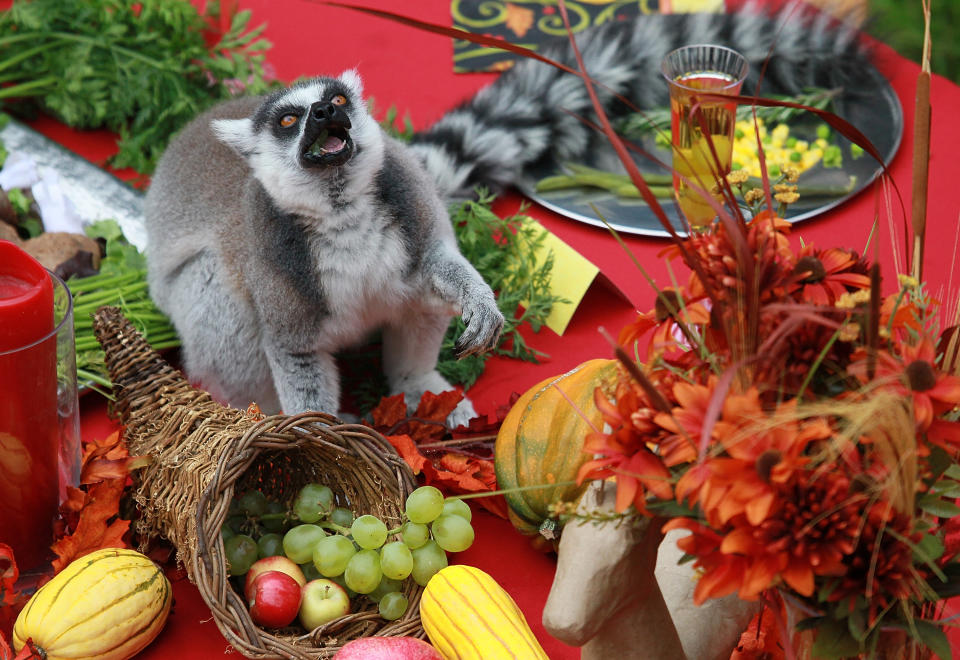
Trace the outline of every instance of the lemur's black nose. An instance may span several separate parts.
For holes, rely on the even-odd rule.
[[[348,115],[342,106],[338,106],[330,102],[319,101],[311,105],[310,110],[310,119],[312,122],[323,123],[329,122],[340,125],[347,129],[351,128],[351,123]]]
[[[332,120],[338,108],[331,103],[314,103],[312,111],[314,120]]]

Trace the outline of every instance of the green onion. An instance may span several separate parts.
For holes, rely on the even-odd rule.
[[[170,321],[155,305],[149,296],[144,258],[124,237],[113,220],[95,222],[88,230],[88,235],[107,239],[106,255],[100,262],[100,273],[87,277],[70,279],[67,283],[73,297],[74,307],[74,326],[78,381],[84,386],[106,394],[101,388],[109,388],[111,384],[102,349],[93,332],[93,316],[99,308],[106,305],[118,307],[151,345],[156,349],[172,348],[180,345],[178,336]]]

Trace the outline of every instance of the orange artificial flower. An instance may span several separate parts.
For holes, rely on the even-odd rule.
[[[907,297],[898,293],[885,297],[881,304],[879,325],[884,328],[888,327],[892,330],[905,330],[918,333],[922,331],[922,325],[919,310],[914,302]]]
[[[672,289],[665,289],[658,294],[654,308],[646,313],[639,313],[635,321],[625,326],[619,334],[618,343],[629,348],[645,334],[655,328],[648,344],[651,354],[659,354],[676,347],[689,350],[689,342],[682,329],[680,324],[687,326],[705,326],[710,324],[710,314],[703,302],[691,300],[685,297],[682,291],[678,292]]]
[[[746,515],[738,515],[723,525],[701,523],[690,519],[675,519],[664,526],[664,530],[683,528],[693,533],[679,542],[680,548],[697,558],[695,566],[703,572],[695,594],[695,602],[736,592],[742,600],[756,600],[764,590],[784,584],[802,596],[813,596],[816,576],[839,576],[845,573],[844,561],[855,550],[860,527],[860,511],[865,497],[851,490],[850,479],[837,472],[829,472],[812,479],[810,475],[774,489],[774,504],[770,515],[758,524],[752,524]]]
[[[899,343],[899,358],[886,351],[878,351],[877,355],[874,381],[882,384],[883,388],[912,401],[915,419],[918,429],[925,431],[930,428],[936,417],[960,405],[960,377],[941,373],[936,366],[936,351],[934,343],[927,337],[923,337],[919,343],[913,345]],[[869,382],[866,351],[860,350],[848,370],[865,384]]]
[[[595,403],[605,422],[611,429],[610,433],[596,432],[587,435],[583,450],[597,457],[583,464],[578,472],[577,480],[579,484],[589,479],[604,479],[615,477],[617,483],[616,512],[624,512],[632,503],[638,512],[646,512],[646,495],[648,491],[663,499],[673,499],[673,490],[670,472],[659,457],[648,448],[646,431],[657,428],[652,425],[645,425],[643,410],[650,410],[650,406],[645,402],[642,391],[622,382],[618,388],[617,405],[613,405],[598,387],[595,391]]]
[[[862,271],[866,269],[855,252],[834,248],[823,250],[816,250],[809,244],[804,246],[798,256],[793,272],[798,279],[793,294],[798,301],[824,306],[833,305],[842,294],[870,287],[869,277]]]
[[[719,550],[724,537],[707,526],[691,518],[674,518],[665,524],[661,531],[666,532],[676,529],[687,529],[692,533],[677,540],[678,547],[686,553],[696,558],[693,565],[701,573],[693,594],[694,605],[699,605],[711,598],[720,598],[735,592],[739,589],[748,565],[747,559],[743,557],[725,555]]]
[[[708,458],[703,465],[688,470],[679,480],[676,490],[679,500],[688,499],[691,504],[699,504],[707,521],[721,527],[737,515],[745,515],[751,524],[759,524],[769,516],[775,504],[777,487],[790,482],[794,475],[805,467],[810,460],[804,453],[811,442],[828,438],[833,434],[831,428],[822,420],[800,421],[790,419],[793,403],[783,404],[777,411],[784,419],[766,425],[763,420],[771,419],[763,409],[758,390],[752,388],[743,395],[728,394],[724,401],[720,418],[714,426],[711,435],[725,451],[725,456]],[[709,398],[703,386],[678,386],[673,389],[677,399],[693,405],[687,410],[675,409],[672,420],[661,414],[656,421],[669,425],[678,420],[689,433],[699,436]]]

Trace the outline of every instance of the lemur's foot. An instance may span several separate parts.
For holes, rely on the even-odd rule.
[[[436,394],[456,389],[435,371],[416,377],[406,379],[399,389],[405,396],[408,411],[411,415],[415,412],[424,393],[429,392]],[[448,416],[445,423],[451,429],[461,426],[466,426],[476,414],[473,405],[465,396]]]
[[[470,420],[477,416],[471,401],[466,396],[448,416],[446,422],[448,428],[453,429],[462,426],[467,426]]]

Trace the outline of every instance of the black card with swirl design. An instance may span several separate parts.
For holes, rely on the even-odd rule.
[[[555,0],[450,0],[454,27],[470,32],[499,38],[534,50],[545,41],[567,35]],[[607,22],[628,20],[646,14],[703,11],[724,11],[724,0],[567,0],[566,5],[573,32],[579,32],[591,26]],[[505,51],[490,48],[463,40],[454,40],[454,70],[458,72],[499,71],[511,66],[514,55]]]

